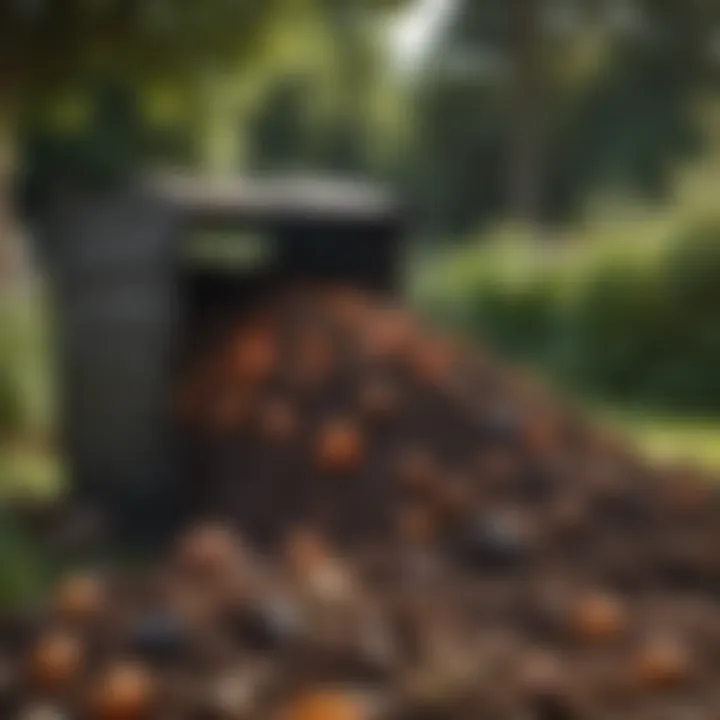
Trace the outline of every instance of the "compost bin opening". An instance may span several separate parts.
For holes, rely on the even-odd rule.
[[[212,270],[246,272],[266,270],[277,262],[279,254],[278,241],[271,233],[250,229],[236,228],[238,229],[199,229],[192,233],[185,243],[181,255],[182,262],[187,266]]]

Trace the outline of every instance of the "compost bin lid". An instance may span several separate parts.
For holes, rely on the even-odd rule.
[[[392,193],[377,185],[361,180],[321,176],[295,175],[221,178],[179,173],[159,173],[152,176],[151,183],[158,193],[192,220],[207,221],[240,221],[244,220],[370,222],[391,221],[399,216],[399,206]]]

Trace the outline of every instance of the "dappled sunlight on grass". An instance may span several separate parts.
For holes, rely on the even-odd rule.
[[[652,459],[662,461],[678,461],[696,463],[711,470],[720,472],[720,417],[703,417],[676,415],[664,415],[638,408],[628,408],[605,406],[595,407],[590,410],[600,421],[617,430],[631,441],[637,445],[638,449]]]
[[[10,445],[3,448],[0,452],[0,499],[11,497],[22,497],[43,499],[56,496],[60,493],[64,483],[61,461],[57,455],[46,451],[34,450],[28,447]]]

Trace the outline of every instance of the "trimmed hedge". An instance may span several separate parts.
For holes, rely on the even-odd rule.
[[[439,265],[435,262],[419,287],[418,301],[439,320],[480,336],[511,357],[537,364],[566,383],[603,397],[641,402],[674,410],[720,411],[720,217],[693,221],[683,230],[653,241],[614,241],[547,248],[506,239],[504,248],[495,243],[457,250]]]

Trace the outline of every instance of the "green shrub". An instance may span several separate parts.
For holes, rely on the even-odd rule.
[[[691,221],[683,230],[665,236],[655,233],[649,238],[589,238],[584,242],[541,250],[536,242],[512,242],[502,250],[494,243],[457,249],[446,263],[434,263],[434,282],[421,293],[420,303],[445,322],[449,320],[517,359],[535,362],[567,384],[576,385],[595,395],[643,402],[678,409],[720,411],[720,216]]]
[[[35,542],[18,525],[5,507],[0,507],[0,611],[18,608],[37,599],[45,587],[51,575],[51,564]]]
[[[12,373],[8,368],[6,363],[0,362],[0,440],[10,435],[21,425],[22,419],[22,408],[15,381]]]
[[[25,432],[37,433],[51,431],[55,420],[54,393],[49,325],[51,319],[46,298],[39,289],[32,288],[21,294],[0,297],[0,436],[21,434]]]
[[[481,331],[488,341],[511,351],[516,355],[523,357],[544,357],[548,354],[555,331],[557,308],[556,288],[548,278],[540,277],[509,292],[507,288],[499,284],[491,285],[472,299],[475,317]]]
[[[628,395],[641,388],[647,373],[662,348],[664,299],[657,278],[637,267],[615,263],[599,266],[595,274],[589,275],[566,312],[565,322],[557,331],[562,344],[561,367],[576,383],[614,395]]]

